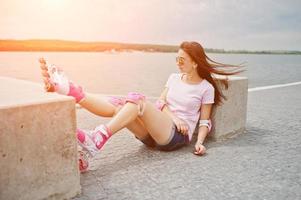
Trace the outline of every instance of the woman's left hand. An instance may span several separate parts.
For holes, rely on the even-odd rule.
[[[176,117],[174,117],[173,120],[174,124],[175,124],[178,131],[184,135],[188,135],[188,131],[189,127],[187,123],[180,119]]]
[[[206,153],[206,149],[204,145],[198,142],[195,144],[195,149],[194,154],[196,155],[200,155],[200,156],[205,154]]]

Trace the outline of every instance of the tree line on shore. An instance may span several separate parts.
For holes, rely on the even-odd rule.
[[[154,52],[177,52],[179,47],[180,46],[174,45],[169,45],[147,44],[131,44],[127,43],[105,42],[82,42],[76,41],[54,40],[0,40],[0,51],[47,51],[58,52],[62,51],[77,52],[129,52],[133,51]],[[238,50],[227,50],[221,49],[205,48],[206,53],[217,53],[240,54],[296,54],[300,55],[301,51],[271,50],[258,51]]]

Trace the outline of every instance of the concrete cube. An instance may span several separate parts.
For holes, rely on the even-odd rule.
[[[38,84],[10,78],[0,77],[0,170],[0,199],[21,200],[26,199],[30,200],[39,199],[66,199],[71,198],[80,193],[80,174],[78,168],[76,135],[75,137],[76,121],[75,103],[72,98],[50,93],[44,92],[42,86]]]
[[[245,77],[233,77],[229,77],[229,86],[227,90],[221,85],[220,86],[222,89],[223,94],[227,97],[227,100],[222,102],[224,103],[220,106],[213,106],[212,117],[213,127],[209,137],[210,138],[216,141],[225,139],[244,132],[246,124],[247,112],[248,85],[248,79]],[[224,77],[217,77],[220,81]]]

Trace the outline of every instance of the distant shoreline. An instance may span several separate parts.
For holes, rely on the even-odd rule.
[[[40,51],[49,52],[113,52],[130,52],[134,51],[151,52],[167,52],[177,52],[179,47],[180,46],[174,45],[167,45],[145,44],[130,44],[126,43],[104,42],[80,42],[76,41],[54,40],[0,40],[0,52],[42,52]],[[206,53],[234,54],[267,54],[290,55],[301,55],[301,51],[271,50],[258,51],[238,50],[227,50],[221,49],[205,48]]]

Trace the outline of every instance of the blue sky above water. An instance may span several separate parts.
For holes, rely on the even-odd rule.
[[[250,1],[238,0],[123,0],[1,0],[0,5],[0,39],[56,39],[86,41],[106,41],[136,43],[169,44],[176,45],[185,40],[192,40],[200,42],[207,48],[259,50],[301,50],[301,16],[300,11],[301,1],[295,0],[256,0]]]

